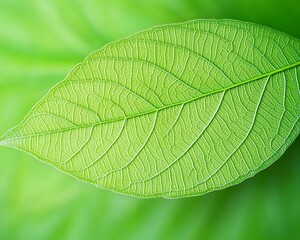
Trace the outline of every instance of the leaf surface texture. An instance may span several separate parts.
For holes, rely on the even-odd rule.
[[[18,148],[82,180],[93,183],[100,187],[127,194],[143,197],[164,197],[173,198],[198,195],[238,183],[263,169],[278,159],[298,135],[300,130],[300,92],[299,88],[300,70],[300,41],[285,34],[259,25],[230,20],[197,20],[183,23],[160,26],[135,34],[127,38],[111,43],[92,53],[69,73],[67,78],[51,89],[47,95],[36,105],[19,125],[6,133],[1,139],[1,144]]]

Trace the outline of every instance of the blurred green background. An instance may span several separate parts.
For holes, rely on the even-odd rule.
[[[176,200],[155,199],[143,200],[112,193],[78,181],[67,175],[16,150],[0,147],[0,239],[123,239],[278,239],[299,239],[300,233],[300,185],[300,138],[298,138],[282,158],[266,170],[239,185],[199,197]],[[232,0],[154,0],[148,1],[126,0],[77,1],[49,0],[29,0],[25,1],[0,0],[0,135],[18,123],[30,109],[54,84],[63,79],[74,65],[82,60],[93,50],[100,48],[106,43],[158,24],[162,24],[200,18],[230,18],[255,22],[278,29],[300,39],[300,4],[299,0],[254,0],[250,1]]]

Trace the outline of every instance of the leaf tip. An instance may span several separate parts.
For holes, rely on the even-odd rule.
[[[4,134],[4,135],[0,137],[0,146],[8,146],[9,144],[8,143],[8,139],[6,138],[6,134]]]
[[[6,146],[7,144],[5,140],[0,140],[0,146]]]

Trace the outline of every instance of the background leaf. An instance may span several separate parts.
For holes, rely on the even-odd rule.
[[[277,239],[288,238],[295,239],[298,235],[298,223],[300,219],[300,210],[298,206],[300,195],[299,190],[299,137],[280,160],[254,178],[235,187],[203,196],[199,198],[170,201],[161,199],[141,200],[102,191],[86,184],[76,182],[71,178],[27,156],[12,149],[1,148],[0,189],[2,193],[0,199],[0,239],[73,239],[92,238],[113,239],[121,236],[125,239],[183,239],[198,239],[202,237],[208,239]],[[84,58],[92,50],[100,48],[103,44],[120,38],[140,30],[159,24],[183,21],[198,18],[232,18],[259,23],[282,31],[299,38],[298,21],[300,16],[298,1],[225,1],[135,1],[131,0],[109,1],[21,1],[1,0],[0,5],[0,101],[0,136],[9,128],[15,126],[38,100],[59,80],[64,78],[69,69]]]

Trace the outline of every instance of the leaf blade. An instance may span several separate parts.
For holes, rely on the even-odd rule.
[[[49,93],[31,112],[19,126],[6,135],[6,144],[10,141],[13,146],[24,150],[76,177],[119,192],[146,197],[160,196],[173,197],[196,195],[238,182],[262,169],[281,155],[299,133],[299,42],[282,34],[257,25],[228,20],[218,21],[200,21],[164,26],[145,31],[108,45],[92,54],[81,64],[74,68],[65,80],[52,89]],[[281,122],[288,126],[289,131],[280,129]],[[253,148],[257,153],[252,152],[247,148]],[[271,108],[275,105],[280,111]],[[257,147],[265,144],[264,149]]]

